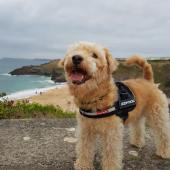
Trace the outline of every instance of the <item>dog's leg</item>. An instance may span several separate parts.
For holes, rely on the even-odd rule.
[[[130,131],[130,144],[134,145],[135,146],[140,148],[144,146],[145,144],[145,120],[146,119],[142,118],[140,120],[133,122],[129,125]]]
[[[169,118],[168,107],[164,108],[161,106],[157,104],[156,103],[152,109],[152,110],[151,114],[148,114],[149,125],[150,125],[153,131],[154,139],[155,137],[156,150],[156,154],[162,157],[163,158],[170,158],[170,123]]]
[[[78,137],[78,142],[76,147],[77,159],[75,165],[75,170],[91,170],[95,169],[93,167],[94,151],[94,147],[96,139],[96,137],[90,130],[86,129],[81,129],[79,134]]]
[[[102,170],[121,170],[122,168],[123,150],[122,146],[123,148],[123,124],[119,122],[113,122],[113,123],[115,127],[113,128],[109,128],[105,130],[105,134],[103,136],[103,147],[102,164]]]

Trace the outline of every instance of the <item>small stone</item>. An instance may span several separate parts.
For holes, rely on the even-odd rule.
[[[77,138],[69,137],[65,137],[64,140],[64,142],[75,143],[77,140]]]
[[[22,140],[27,141],[31,139],[29,136],[26,136],[22,138],[24,139]]]
[[[129,151],[129,155],[136,157],[138,157],[138,152],[133,150],[131,151]]]
[[[75,128],[67,128],[66,130],[70,132],[74,132],[75,130]]]
[[[151,138],[150,134],[146,134],[146,138],[151,139]]]

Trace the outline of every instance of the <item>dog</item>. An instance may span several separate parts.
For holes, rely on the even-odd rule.
[[[143,69],[143,78],[129,79],[122,82],[125,86],[127,86],[134,95],[136,104],[133,110],[128,113],[128,117],[124,120],[120,117],[114,114],[101,118],[89,118],[77,112],[77,118],[79,131],[78,140],[76,148],[77,158],[75,165],[75,170],[92,170],[93,168],[94,153],[96,137],[99,136],[99,138],[102,142],[102,170],[118,170],[122,169],[123,149],[122,150],[124,124],[129,126],[130,130],[130,143],[135,146],[141,148],[145,145],[145,119],[153,131],[156,150],[156,154],[164,158],[170,158],[170,128],[168,102],[166,96],[158,87],[154,82],[152,67],[144,58],[135,55],[126,60],[126,64],[129,66],[135,64]],[[63,60],[60,61],[60,66],[64,67],[65,74],[68,84],[70,93],[74,96],[74,101],[77,106],[83,110],[89,110],[92,112],[101,111],[98,113],[104,115],[106,110],[119,100],[119,91],[113,78],[114,72],[118,66],[118,61],[112,57],[108,49],[101,45],[89,42],[80,42],[74,44],[69,48]]]

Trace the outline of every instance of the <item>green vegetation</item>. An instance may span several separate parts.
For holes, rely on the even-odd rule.
[[[23,101],[21,102],[14,103],[13,101],[0,101],[0,119],[15,119],[22,118],[20,119],[29,118],[71,118],[75,117],[75,113],[67,111],[64,111],[60,106],[56,107],[52,105],[42,105],[35,103],[30,103],[32,104]]]

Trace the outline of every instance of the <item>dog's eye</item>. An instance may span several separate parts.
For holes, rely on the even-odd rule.
[[[93,58],[97,59],[98,57],[94,52],[92,55]]]

